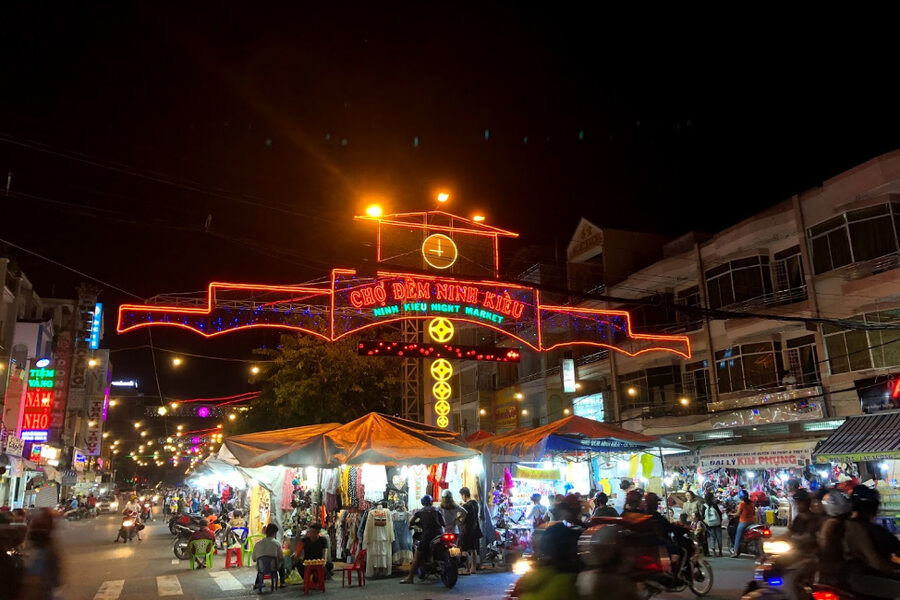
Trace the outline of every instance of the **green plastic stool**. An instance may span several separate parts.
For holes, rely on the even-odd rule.
[[[213,566],[213,556],[215,548],[213,540],[195,540],[189,543],[188,552],[190,559],[190,567],[192,570],[198,568],[198,560],[205,560],[205,567],[211,569]]]
[[[251,558],[254,547],[256,542],[260,540],[265,539],[266,536],[263,534],[255,534],[247,537],[244,546],[245,567],[252,566],[252,562]]]

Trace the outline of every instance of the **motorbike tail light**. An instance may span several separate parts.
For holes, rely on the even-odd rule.
[[[766,528],[761,531],[763,537],[768,538],[772,536],[772,532],[770,528]]]
[[[831,591],[813,591],[812,596],[814,600],[839,600],[839,596],[835,593]]]
[[[449,543],[454,543],[456,539],[456,534],[450,533],[446,533],[442,535],[442,539],[446,542]]]

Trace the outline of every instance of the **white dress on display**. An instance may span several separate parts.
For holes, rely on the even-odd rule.
[[[392,518],[389,510],[382,508],[376,508],[369,512],[366,523],[363,540],[363,548],[367,551],[366,568],[366,577],[372,577],[378,570],[378,575],[390,576],[392,569],[392,543],[394,539],[394,531]]]

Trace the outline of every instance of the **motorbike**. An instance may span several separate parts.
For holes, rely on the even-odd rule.
[[[590,527],[581,536],[578,543],[580,558],[588,568],[579,573],[576,583],[582,597],[597,598],[636,595],[646,600],[657,594],[679,592],[689,589],[697,596],[704,596],[712,590],[714,579],[712,567],[703,557],[698,544],[692,539],[687,531],[679,534],[683,537],[680,545],[687,553],[678,566],[673,567],[668,548],[659,538],[652,524],[645,519],[631,521],[620,518],[603,518],[601,523]]]
[[[434,538],[430,544],[430,559],[418,568],[420,579],[432,575],[436,575],[447,589],[451,589],[456,585],[458,577],[459,563],[461,556],[461,551],[457,545],[457,535],[453,533],[445,533]]]
[[[763,552],[763,543],[771,537],[772,533],[768,526],[760,524],[754,524],[744,530],[738,549],[739,554],[749,554],[758,558],[762,556]],[[732,517],[728,524],[728,535],[732,545],[735,537],[738,524],[738,520]]]
[[[519,537],[509,528],[505,519],[499,518],[494,524],[495,530],[495,539],[487,543],[484,554],[482,558],[482,563],[490,563],[494,568],[497,563],[502,563],[508,571],[522,556],[525,547],[520,543]]]
[[[26,538],[27,527],[13,524],[9,525],[0,525],[0,580],[3,586],[4,592],[8,593],[10,598],[18,598],[21,590],[21,585],[25,570],[23,558],[18,549]]]
[[[136,515],[129,513],[123,516],[122,523],[118,532],[117,537],[114,543],[117,543],[121,539],[123,543],[131,542],[137,532],[139,527],[142,529],[143,525],[138,523]]]
[[[141,520],[148,521],[152,520],[152,506],[149,501],[145,501],[142,503]]]
[[[206,521],[200,514],[175,514],[169,520],[168,527],[171,534],[176,536],[179,532],[179,525],[186,527],[198,527]]]
[[[87,510],[83,507],[80,506],[73,508],[67,505],[61,505],[58,510],[67,521],[74,521],[81,520],[87,516]]]
[[[745,588],[742,600],[762,600],[763,598],[775,600],[811,600],[811,586],[815,573],[815,557],[799,549],[796,544],[785,539],[763,542],[763,553],[754,572],[754,578]]]

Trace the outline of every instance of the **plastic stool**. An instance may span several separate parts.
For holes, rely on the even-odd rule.
[[[318,590],[325,592],[325,565],[306,565],[304,568],[304,594],[308,594],[309,590]]]
[[[238,545],[234,545],[226,549],[225,558],[225,568],[238,567],[238,568],[243,566],[243,550],[241,546]]]

